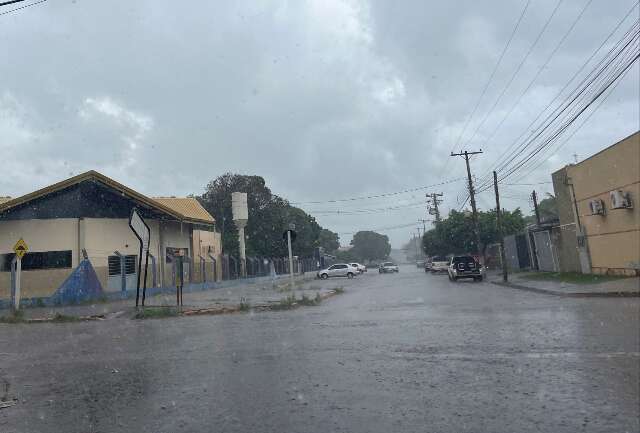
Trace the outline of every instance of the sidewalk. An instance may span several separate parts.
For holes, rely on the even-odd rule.
[[[242,303],[243,308],[256,308],[267,307],[280,303],[288,297],[294,296],[298,301],[304,296],[313,300],[318,294],[323,298],[330,296],[335,288],[341,286],[341,282],[335,280],[327,281],[315,280],[307,275],[304,279],[298,275],[293,292],[290,288],[289,279],[281,279],[274,281],[265,281],[260,283],[250,282],[243,284],[236,284],[232,286],[198,291],[183,292],[183,312],[194,314],[201,310],[227,312],[239,310]],[[135,315],[135,299],[123,299],[67,306],[54,306],[22,308],[25,320],[47,320],[59,315],[72,318],[97,319],[109,319],[121,317],[130,318]],[[176,297],[175,293],[161,293],[147,297],[145,307],[157,307],[162,306],[171,307],[176,306]],[[1,309],[0,317],[11,314],[10,309]]]
[[[606,281],[599,283],[589,283],[579,284],[548,280],[543,280],[527,278],[530,273],[509,275],[509,282],[503,283],[501,274],[492,274],[487,278],[493,283],[501,286],[541,293],[558,296],[571,297],[640,297],[640,278],[636,277],[624,278]]]

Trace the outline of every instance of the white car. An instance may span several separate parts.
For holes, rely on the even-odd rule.
[[[321,279],[326,279],[330,277],[342,277],[353,278],[359,271],[349,264],[335,264],[325,269],[321,270],[317,272],[317,277]]]
[[[442,256],[434,256],[432,259],[430,271],[432,272],[430,273],[448,273],[449,263],[449,261],[446,257]]]
[[[392,262],[385,262],[379,266],[379,273],[394,273],[392,272],[398,273],[399,271],[399,266]]]
[[[358,263],[351,263],[350,265],[358,270],[358,272],[362,274],[362,273],[367,272],[367,270],[366,266],[363,265]]]

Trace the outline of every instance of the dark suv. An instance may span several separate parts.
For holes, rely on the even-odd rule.
[[[456,281],[461,278],[472,278],[476,281],[481,281],[483,278],[483,270],[481,265],[475,259],[475,258],[469,255],[463,256],[455,256],[452,258],[448,268],[448,273],[450,281]]]

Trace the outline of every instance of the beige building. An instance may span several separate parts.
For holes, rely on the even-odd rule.
[[[640,272],[640,134],[637,132],[577,164],[567,166],[552,175],[557,200],[563,246],[560,254],[562,271],[578,271],[605,274],[615,274],[636,275]]]
[[[150,260],[147,275],[147,287],[169,287],[175,285],[176,277],[173,263],[176,255],[185,256],[184,284],[202,282],[205,275],[210,282],[213,277],[213,259],[220,261],[220,235],[216,232],[214,218],[193,198],[149,198],[95,171],[90,171],[26,195],[0,203],[0,299],[10,297],[10,263],[13,258],[13,245],[22,237],[30,249],[22,260],[23,268],[21,277],[22,298],[50,297],[78,265],[86,253],[105,292],[136,288],[138,268],[139,243],[128,224],[129,214],[136,208],[150,228]]]

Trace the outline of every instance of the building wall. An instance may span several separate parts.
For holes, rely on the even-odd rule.
[[[139,255],[139,241],[132,231],[128,224],[128,219],[86,218],[81,221],[81,244],[85,248],[102,286],[105,290],[109,290],[108,279],[108,257],[114,255],[115,250],[124,255]],[[158,237],[159,224],[157,220],[145,220],[150,229],[150,253],[157,257],[160,252],[159,248]],[[149,267],[147,275],[147,287],[152,287],[152,271]],[[151,260],[148,265],[151,266]]]
[[[82,248],[86,249],[89,258],[104,289],[108,291],[108,257],[114,255],[115,250],[124,255],[139,255],[139,242],[128,225],[128,218],[85,218],[81,219],[65,218],[66,219],[18,220],[0,221],[0,254],[11,253],[13,245],[21,237],[26,241],[30,252],[72,250],[72,267],[63,269],[23,270],[21,276],[21,294],[24,298],[52,296],[55,291],[79,264]],[[165,274],[164,285],[172,285],[172,267],[165,264],[167,247],[188,249],[188,255],[192,257],[191,224],[175,222],[160,222],[156,220],[146,220],[151,232],[150,241],[150,253],[156,257],[157,285],[162,285],[161,275],[164,268]],[[10,298],[11,272],[0,272],[0,298]],[[219,253],[219,234],[204,234],[203,245],[210,245]],[[152,261],[150,260],[147,275],[147,287],[152,287],[153,280]],[[185,282],[191,281],[186,274]]]
[[[216,260],[216,280],[221,280],[222,273],[221,252],[221,234],[213,231],[197,230],[193,230],[193,242],[192,249],[194,252],[194,262],[196,265],[193,274],[195,282],[203,282],[203,277],[201,264],[199,256],[202,256],[205,260],[206,277],[207,281],[213,281],[213,261],[209,256],[210,253]]]
[[[570,187],[567,183],[567,169],[565,167],[552,174],[553,187],[556,198],[556,205],[560,223],[556,234],[559,268],[561,272],[581,272],[581,267],[580,263],[577,239],[577,231],[574,214],[575,215],[573,199]]]
[[[578,164],[567,167],[568,178],[573,185],[580,221],[587,239],[592,271],[598,273],[635,274],[640,268],[640,134],[636,133]],[[609,191],[618,190],[630,191],[633,203],[633,209],[611,209]],[[606,212],[604,216],[591,214],[589,202],[597,198],[602,199],[605,204]]]
[[[71,273],[78,264],[78,237],[79,219],[65,218],[64,219],[48,220],[35,219],[25,220],[8,220],[0,221],[0,254],[13,253],[13,247],[21,236],[27,244],[30,252],[38,252],[72,250],[72,267],[63,269],[35,270],[21,271],[21,293],[23,297],[30,297],[49,296]],[[11,272],[0,272],[0,298],[10,298]]]

